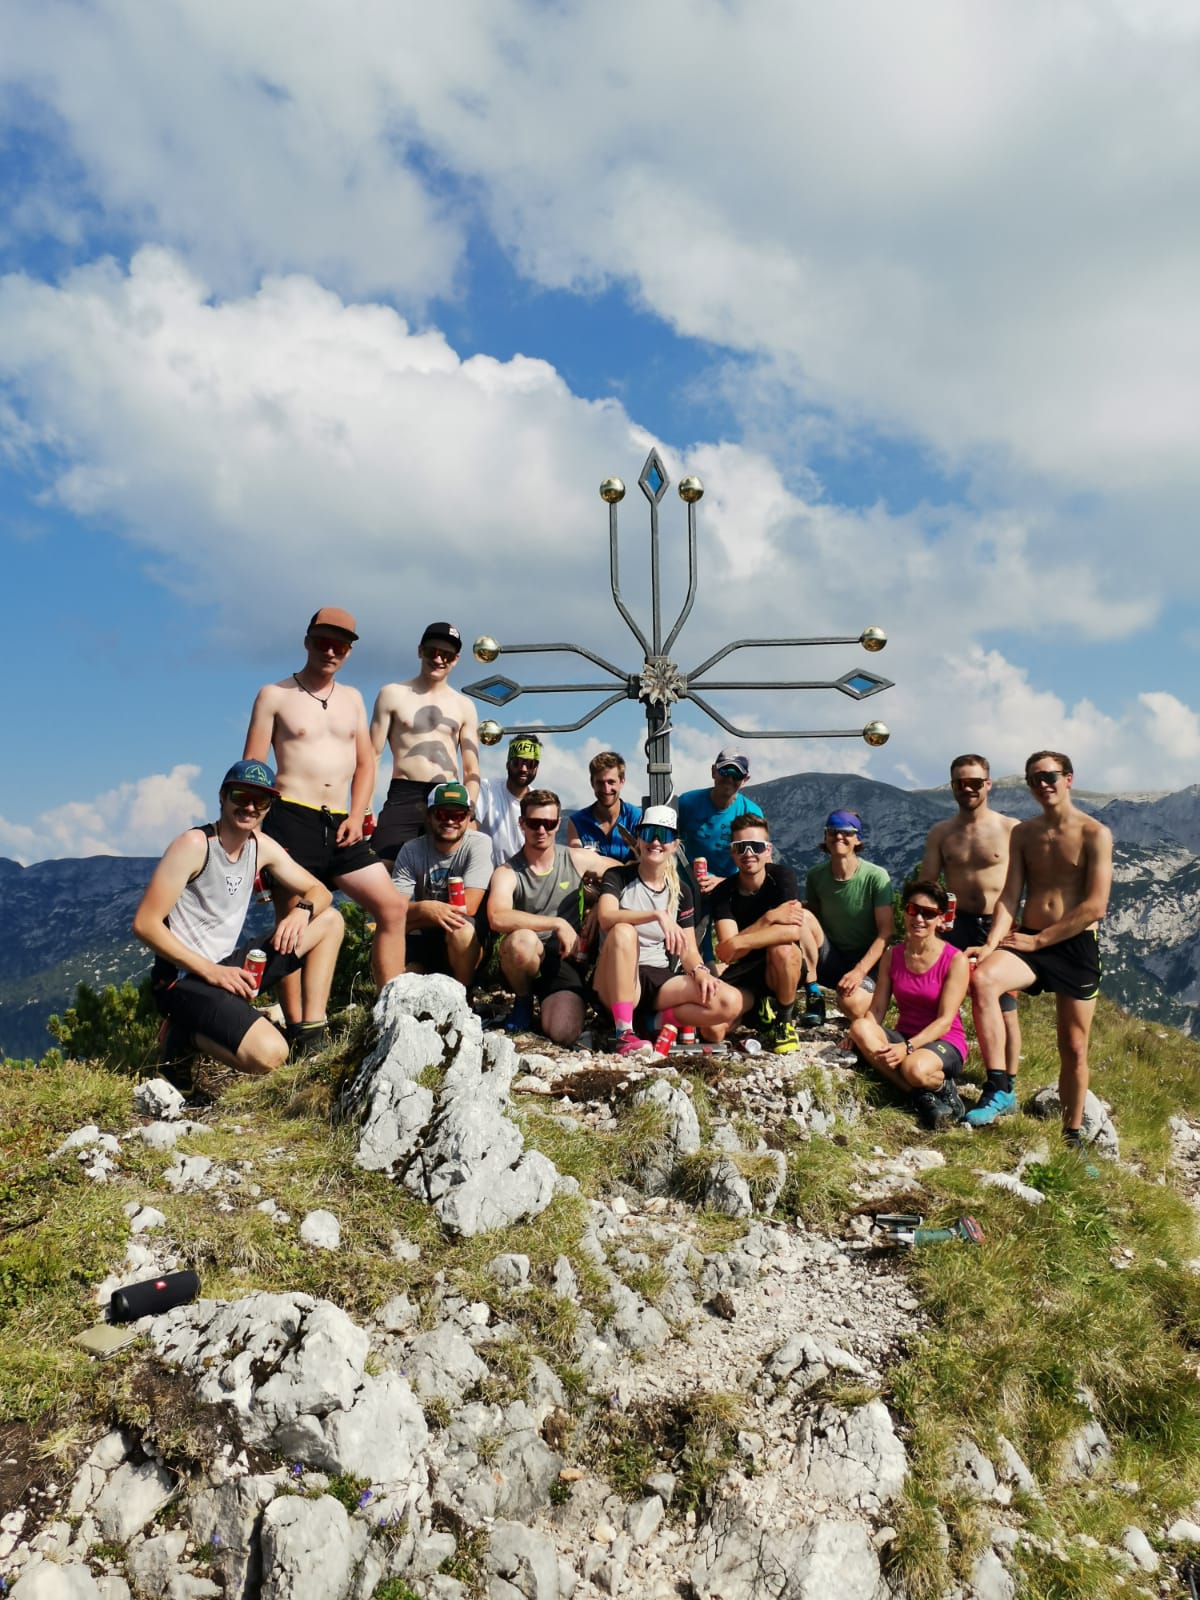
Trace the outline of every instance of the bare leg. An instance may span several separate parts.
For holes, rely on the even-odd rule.
[[[1057,1007],[1057,1037],[1060,1060],[1059,1091],[1064,1129],[1076,1129],[1081,1125],[1089,1079],[1088,1054],[1089,1037],[1096,1004],[1095,1000],[1085,1001],[1061,994],[1056,997]]]
[[[596,966],[593,985],[598,996],[610,1010],[614,1003],[637,1003],[640,991],[638,972],[639,943],[635,926],[628,923],[616,923],[607,935]],[[663,1005],[670,1005],[671,1001],[663,1001]]]
[[[381,989],[389,980],[405,971],[405,932],[408,902],[397,890],[386,867],[381,861],[351,873],[340,876],[334,880],[335,886],[364,908],[374,919],[376,927],[372,951],[372,973],[377,989]]]
[[[202,1052],[241,1072],[253,1075],[262,1075],[275,1070],[287,1061],[289,1046],[274,1024],[262,1017],[255,1020],[243,1038],[237,1052],[233,1052],[202,1035],[196,1035],[196,1046]]]
[[[783,1007],[794,1004],[799,986],[803,958],[799,944],[768,946],[766,953],[766,981],[768,990]]]
[[[1000,996],[1008,990],[1024,990],[1034,983],[1035,975],[1031,968],[1011,951],[998,949],[978,965],[971,981],[971,993],[974,1024],[985,1070],[989,1072],[1010,1072],[1006,1025],[1000,1009]]]
[[[904,1058],[899,1067],[893,1067],[879,1060],[880,1053],[892,1043],[884,1029],[873,1016],[867,1015],[854,1021],[849,1030],[849,1039],[877,1073],[895,1087],[907,1093],[915,1089],[927,1089],[935,1092],[942,1087],[945,1076],[941,1060],[935,1052],[919,1048]]]
[[[282,977],[274,988],[283,1010],[286,1021],[293,1024],[300,1022],[305,1017],[303,991],[302,969]],[[301,896],[273,883],[271,891],[277,923],[298,903]],[[237,1065],[232,1061],[226,1061],[226,1065]]]
[[[568,1048],[577,1041],[582,1030],[585,1015],[583,996],[576,990],[560,990],[542,999],[540,1010],[541,1031],[555,1044]]]
[[[701,1002],[696,980],[690,976],[680,975],[668,980],[658,991],[657,1004],[659,1009],[672,1008],[680,1023],[697,1028],[704,1039],[719,1043],[740,1018],[743,1008],[742,992],[728,983],[720,983],[709,1002]]]
[[[873,999],[873,992],[860,985],[848,993],[844,993],[839,986],[836,991],[838,1004],[844,1016],[852,1022],[864,1017],[869,1010]]]
[[[541,967],[544,950],[543,944],[535,931],[523,928],[514,931],[504,936],[500,946],[500,966],[507,983],[519,998],[530,995],[534,981]]]
[[[302,976],[302,1019],[305,1023],[326,1021],[328,1001],[338,954],[342,942],[345,925],[340,913],[332,906],[313,919],[300,942],[299,953],[303,959]]]
[[[1019,1014],[1016,1009],[1002,1012],[1005,1029],[1005,1058],[1007,1071],[1015,1077],[1019,1067],[1022,1041]]]
[[[446,932],[445,938],[448,960],[453,977],[466,989],[470,986],[480,961],[482,952],[473,921],[468,920],[462,927]]]

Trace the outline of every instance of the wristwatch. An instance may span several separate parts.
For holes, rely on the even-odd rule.
[[[315,909],[312,901],[303,900],[299,900],[295,909],[299,909],[307,911],[309,915],[310,923],[315,913]]]

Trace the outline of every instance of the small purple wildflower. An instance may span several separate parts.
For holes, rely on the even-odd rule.
[[[368,1488],[361,1493],[358,1504],[360,1508],[365,1507],[367,1503],[372,1497],[372,1490]]]

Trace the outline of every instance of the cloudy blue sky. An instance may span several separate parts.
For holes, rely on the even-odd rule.
[[[371,699],[382,680],[411,674],[420,626],[438,616],[512,642],[566,638],[638,665],[609,597],[603,476],[624,477],[627,590],[642,596],[647,518],[634,481],[652,444],[673,476],[702,476],[700,599],[676,654],[685,669],[730,637],[890,632],[882,657],[850,648],[742,658],[736,675],[823,678],[871,665],[897,684],[862,707],[834,694],[714,697],[733,720],[756,726],[852,727],[878,714],[893,730],[884,750],[853,740],[753,744],[755,777],[820,767],[914,785],[943,781],[949,755],[978,747],[1005,773],[1043,744],[1068,749],[1087,787],[1176,788],[1200,776],[1196,516],[1200,453],[1200,11],[1188,0],[907,0],[834,7],[781,0],[657,0],[653,7],[543,0],[314,4],[309,0],[8,0],[0,93],[0,524],[9,666],[0,772],[0,853],[22,860],[105,851],[156,853],[172,833],[208,812],[259,685],[300,665],[304,620],[322,602],[350,607],[363,635],[345,673]],[[573,799],[594,748],[638,749],[638,716],[624,710],[553,746],[543,771]],[[675,748],[682,785],[701,781],[722,734],[683,715]],[[676,582],[684,512],[673,490],[662,506],[665,563]],[[576,670],[529,657],[508,669],[529,683]],[[521,712],[566,721],[559,696]]]

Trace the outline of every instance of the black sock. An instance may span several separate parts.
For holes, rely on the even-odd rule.
[[[1014,1087],[1014,1076],[1005,1072],[988,1070],[986,1077],[986,1085],[1011,1093]]]
[[[777,1014],[777,1021],[781,1024],[785,1025],[792,1022],[795,1006],[795,998],[793,1001],[786,1004],[777,1002],[778,1007]]]
[[[1063,1136],[1064,1142],[1069,1146],[1078,1147],[1082,1144],[1081,1133],[1081,1128],[1063,1128]]]

